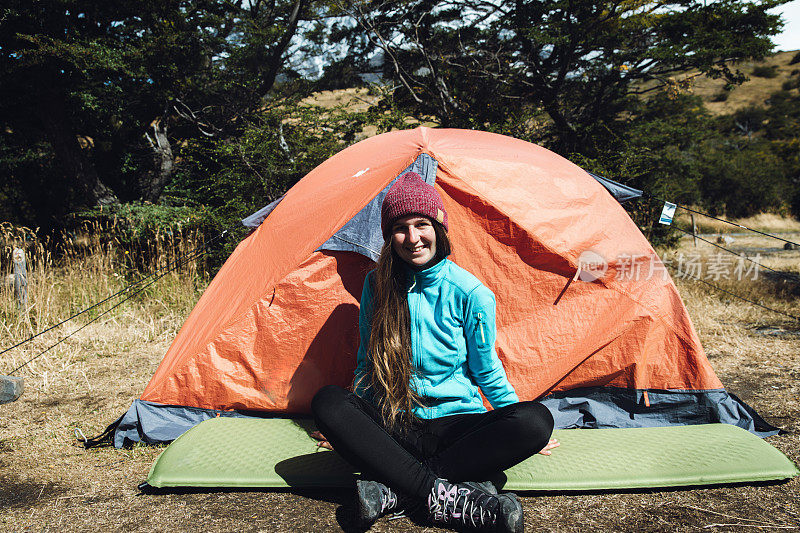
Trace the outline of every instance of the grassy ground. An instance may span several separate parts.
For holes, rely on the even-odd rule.
[[[28,389],[18,402],[0,406],[0,531],[92,531],[100,529],[147,531],[317,531],[354,530],[351,491],[244,491],[200,491],[153,495],[140,493],[137,488],[161,449],[153,447],[83,450],[72,437],[76,426],[93,435],[125,411],[143,389],[206,282],[199,264],[159,281],[145,296],[132,299],[35,361],[23,371]],[[800,480],[777,484],[732,486],[666,491],[523,496],[528,531],[747,531],[800,529]],[[745,304],[700,283],[676,276],[676,281],[710,358],[724,384],[773,423],[790,431],[790,435],[771,437],[768,441],[800,465],[800,326],[791,319]],[[73,245],[71,261],[61,267],[35,248],[29,248],[37,266],[31,275],[31,319],[20,317],[7,290],[0,297],[0,346],[5,346],[61,316],[119,288],[128,278],[124,252],[109,250],[107,244]],[[760,275],[758,280],[718,280],[722,286],[799,316],[795,285]],[[758,249],[762,261],[778,270],[800,271],[800,251],[786,251],[762,238],[738,238],[726,245],[746,254]],[[0,355],[0,372],[6,372],[75,328],[73,324],[47,335],[22,348]],[[679,249],[665,254],[666,259],[695,255],[707,268],[717,250],[702,242],[696,249],[687,237]],[[407,519],[383,520],[372,529],[376,531],[432,531]],[[8,230],[0,257],[6,266],[11,241],[20,237]],[[164,257],[179,253],[185,244],[175,243],[161,250]],[[769,223],[791,232],[794,223],[776,219]],[[785,235],[800,240],[800,233]]]
[[[800,222],[793,218],[789,218],[771,213],[762,213],[754,216],[735,220],[734,222],[751,229],[780,236],[786,238],[783,233],[800,233]],[[725,222],[700,215],[695,215],[695,223],[698,233],[709,234],[750,233],[743,229]],[[675,218],[683,228],[691,228],[691,214],[681,209]],[[773,239],[769,239],[763,242],[770,247],[782,247],[784,243]],[[747,238],[754,237],[756,234],[748,234]],[[728,220],[722,215],[721,220]]]

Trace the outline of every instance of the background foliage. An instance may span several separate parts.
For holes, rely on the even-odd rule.
[[[713,113],[690,89],[701,75],[725,81],[712,101],[725,101],[748,76],[771,79],[778,75],[775,65],[742,66],[770,55],[770,37],[780,30],[780,17],[767,13],[783,0],[653,1],[378,0],[230,0],[185,0],[93,2],[82,0],[8,1],[0,13],[0,219],[56,233],[89,219],[127,219],[130,234],[144,235],[187,222],[210,236],[273,200],[322,160],[369,133],[426,124],[494,131],[544,145],[590,170],[665,198],[696,205],[715,214],[739,217],[766,211],[800,214],[800,68],[766,99],[727,114]],[[315,91],[369,86],[371,105],[358,108],[315,106]],[[653,240],[667,239],[663,227],[650,231],[651,216],[659,206],[643,202],[631,208],[632,215]]]

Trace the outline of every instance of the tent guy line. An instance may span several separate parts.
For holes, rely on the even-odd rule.
[[[697,276],[688,276],[691,280],[699,281],[717,290],[744,301],[775,313],[780,314],[798,321],[800,321],[800,317],[772,308],[738,295],[732,292],[715,285]]]
[[[729,249],[695,234],[688,230],[675,225],[675,228],[683,232],[711,245],[748,261],[756,265],[760,268],[768,270],[779,276],[796,283],[800,282],[800,278],[794,273],[779,271],[767,266],[752,259],[744,255]]]
[[[669,202],[657,196],[655,196],[643,191],[642,193],[642,197],[651,198],[660,202],[669,203],[673,204],[677,207],[693,213],[701,215],[733,226],[781,241],[800,247],[800,243],[795,242],[772,234],[753,229],[737,223],[727,220],[699,211],[674,202]]]

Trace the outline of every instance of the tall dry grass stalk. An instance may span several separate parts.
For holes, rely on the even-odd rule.
[[[165,272],[169,266],[203,247],[203,237],[197,230],[180,229],[171,231],[157,230],[145,239],[121,238],[114,220],[105,226],[95,221],[83,224],[78,230],[53,237],[42,237],[34,230],[0,223],[0,269],[4,282],[0,295],[0,351],[25,339],[118,292],[153,272]],[[33,378],[33,385],[46,389],[57,379],[87,380],[80,364],[89,357],[105,357],[123,352],[137,343],[162,337],[172,338],[207,284],[206,264],[201,257],[186,262],[64,342],[35,360],[18,373]],[[0,355],[0,374],[10,371],[76,330],[146,284],[149,280],[34,340]],[[14,300],[11,255],[15,247],[24,248],[28,265],[28,308],[21,311]]]

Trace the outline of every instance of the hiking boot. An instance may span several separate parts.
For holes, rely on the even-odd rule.
[[[387,514],[395,512],[401,512],[400,503],[400,499],[395,491],[380,482],[369,480],[357,479],[356,484],[358,503],[358,517],[359,525],[367,529],[378,519]]]
[[[471,481],[467,481],[460,484],[480,490],[489,494],[497,496],[498,492],[494,484],[490,481],[479,482]]]
[[[524,529],[524,518],[521,503],[518,497],[512,493],[505,493],[495,496],[499,499],[501,506],[501,510],[496,527],[496,531],[519,533],[523,533]]]
[[[468,528],[509,533],[522,533],[524,529],[524,524],[521,504],[516,496],[512,494],[491,494],[476,487],[476,482],[468,483],[454,484],[442,479],[436,479],[428,499],[428,508],[431,519],[435,522],[446,525],[462,525]]]

